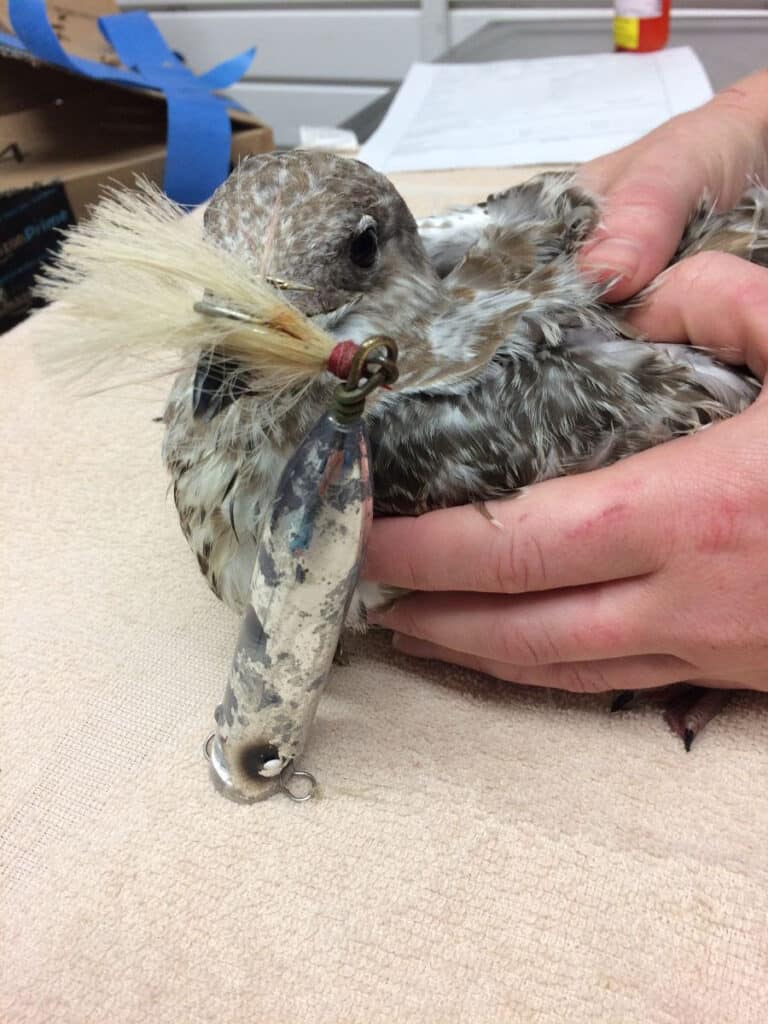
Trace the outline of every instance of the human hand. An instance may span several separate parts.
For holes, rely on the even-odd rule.
[[[396,630],[395,645],[407,653],[457,663],[508,680],[581,691],[651,687],[690,679],[713,685],[768,689],[768,401],[765,391],[757,403],[737,417],[593,472],[539,483],[513,499],[488,503],[503,529],[498,531],[473,507],[459,507],[414,518],[375,521],[364,574],[383,583],[423,592],[399,600],[387,614],[372,613],[369,619]],[[637,325],[655,336],[710,344],[722,358],[748,365],[763,379],[768,361],[768,270],[721,253],[702,253],[669,270],[634,315]]]
[[[700,108],[674,118],[631,145],[581,166],[576,177],[584,186],[603,199],[603,222],[583,247],[579,258],[583,269],[599,279],[622,276],[606,295],[611,302],[626,299],[646,285],[666,266],[677,248],[686,222],[704,192],[709,194],[721,210],[732,206],[755,177],[768,182],[768,71],[760,71],[726,89]]]

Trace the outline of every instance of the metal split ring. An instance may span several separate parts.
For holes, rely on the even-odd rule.
[[[315,793],[317,786],[316,778],[310,772],[301,770],[295,770],[290,762],[281,772],[279,777],[281,789],[292,801],[301,803],[312,799]],[[296,778],[301,778],[307,780],[308,787],[307,791],[303,793],[292,790],[289,785],[290,781]]]
[[[397,362],[398,348],[393,338],[381,335],[373,335],[361,343],[351,362],[349,372],[343,387],[348,390],[363,396],[378,387],[392,384],[397,380],[398,374]]]
[[[210,762],[211,758],[211,753],[212,745],[217,733],[213,732],[205,739],[203,746],[203,754],[206,761]]]
[[[288,763],[279,774],[279,782],[281,791],[294,802],[303,803],[313,798],[317,788],[317,781],[314,775],[307,771],[295,769],[292,763]],[[211,752],[216,733],[212,732],[207,737],[203,744],[203,754],[206,761],[211,762]],[[305,792],[297,791],[291,788],[290,784],[293,779],[307,780],[299,785],[307,787]]]

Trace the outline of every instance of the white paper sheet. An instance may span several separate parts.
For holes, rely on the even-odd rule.
[[[414,64],[378,130],[361,150],[358,158],[387,173],[392,171],[573,162],[587,160],[631,142],[674,115],[702,104],[713,95],[709,80],[696,54],[687,46],[645,55],[625,53],[467,64]]]

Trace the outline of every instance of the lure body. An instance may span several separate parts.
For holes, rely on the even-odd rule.
[[[216,713],[217,731],[210,751],[213,779],[226,795],[246,803],[264,799],[278,790],[303,750],[331,665],[359,574],[365,541],[372,517],[372,495],[367,434],[360,415],[347,422],[330,412],[322,416],[285,468],[259,547],[251,588],[224,698]]]

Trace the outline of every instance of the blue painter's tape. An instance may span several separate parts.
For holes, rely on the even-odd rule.
[[[146,79],[158,84],[166,98],[168,119],[167,150],[164,184],[165,191],[179,202],[190,205],[204,201],[227,176],[231,150],[231,124],[228,112],[220,97],[213,96],[171,50],[147,14],[138,11],[99,19],[102,31],[124,64],[138,71]]]
[[[9,17],[15,33],[27,49],[41,59],[64,66],[71,70],[77,70],[77,61],[66,54],[49,23],[45,4],[45,0],[9,0]]]
[[[221,104],[211,103],[201,104],[199,97],[177,94],[167,94],[168,113],[167,156],[163,188],[178,202],[188,205],[195,205],[205,201],[229,174],[231,138],[231,124],[228,112]]]
[[[17,38],[0,33],[0,44],[94,79],[161,90],[166,102],[168,125],[164,189],[171,198],[184,205],[195,205],[207,199],[228,174],[231,148],[231,124],[228,108],[241,106],[233,100],[213,94],[211,90],[226,88],[241,78],[253,60],[255,48],[221,63],[201,76],[195,76],[171,50],[148,15],[139,11],[107,16],[99,19],[100,30],[126,67],[120,69],[66,54],[49,23],[44,0],[9,0],[9,17]]]
[[[254,59],[257,49],[253,47],[240,54],[227,60],[199,76],[198,80],[211,90],[226,89],[241,79],[247,71]]]

